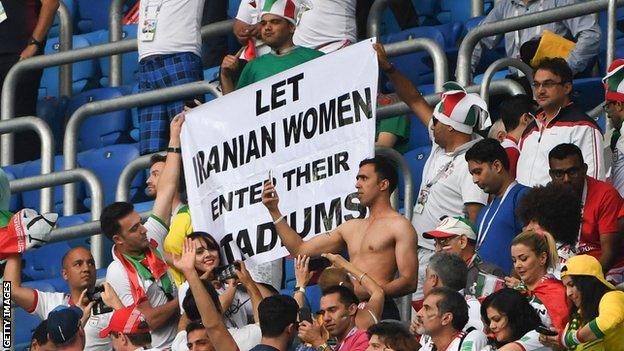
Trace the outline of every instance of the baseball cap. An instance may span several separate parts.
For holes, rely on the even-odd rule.
[[[427,232],[423,233],[423,237],[428,239],[441,238],[446,238],[454,236],[465,235],[468,239],[475,240],[478,238],[472,226],[468,220],[464,217],[452,217],[448,216],[443,218],[436,228],[432,231]]]
[[[566,261],[565,265],[561,268],[561,278],[562,278],[568,275],[578,275],[593,276],[596,278],[606,286],[611,289],[615,289],[614,285],[610,283],[605,279],[600,262],[594,257],[590,255],[578,255],[572,257]]]
[[[137,309],[135,304],[121,309],[115,310],[112,315],[108,326],[100,331],[100,337],[103,338],[110,336],[110,332],[116,332],[126,334],[137,334],[151,332],[145,320],[144,314]]]
[[[83,315],[83,311],[77,306],[58,306],[48,314],[47,329],[49,338],[54,344],[61,345],[71,340],[78,332],[80,325],[80,321]]]

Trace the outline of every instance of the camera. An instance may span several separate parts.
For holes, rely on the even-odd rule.
[[[102,299],[101,294],[104,290],[104,285],[94,286],[93,289],[87,291],[87,298],[91,301],[97,302],[93,306],[92,311],[92,315],[97,315],[112,312],[113,308],[105,304]]]
[[[237,277],[236,270],[240,270],[240,263],[238,262],[234,262],[233,264],[222,266],[217,267],[214,269],[216,278],[219,281],[223,282],[229,279],[235,278]]]

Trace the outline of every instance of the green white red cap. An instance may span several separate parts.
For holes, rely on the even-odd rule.
[[[284,18],[293,24],[296,24],[297,17],[299,10],[299,4],[294,0],[266,0],[262,9],[261,15],[270,14],[276,15]]]
[[[624,59],[617,59],[612,62],[608,69],[607,74],[603,79],[603,81],[605,88],[605,101],[619,101],[624,102]]]

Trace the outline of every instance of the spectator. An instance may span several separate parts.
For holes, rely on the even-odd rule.
[[[195,268],[195,254],[197,246],[191,239],[186,239],[183,245],[182,255],[174,257],[174,264],[185,276],[189,283],[191,295],[195,303],[188,305],[190,311],[191,307],[195,306],[207,333],[209,339],[212,343],[215,350],[224,351],[234,351],[239,349],[233,337],[226,328],[221,317],[219,301],[213,288],[210,293],[200,279]],[[243,270],[245,266],[241,266]]]
[[[466,153],[465,157],[468,163],[468,168],[474,182],[485,192],[490,194],[491,200],[480,212],[476,223],[478,230],[476,249],[479,255],[484,261],[492,263],[502,268],[505,273],[510,274],[512,267],[511,256],[501,255],[501,251],[509,247],[513,238],[522,231],[523,224],[521,220],[515,213],[520,201],[529,189],[522,185],[517,183],[512,175],[508,155],[501,144],[492,139],[485,139],[472,146]]]
[[[532,230],[538,233],[547,232],[552,235],[556,242],[559,261],[554,273],[557,277],[561,266],[566,260],[575,254],[575,249],[581,225],[582,213],[581,200],[570,187],[559,184],[547,184],[549,185],[535,187],[529,190],[520,202],[516,212],[526,226],[522,230]]]
[[[369,339],[369,346],[366,351],[381,351],[385,350],[404,351],[417,351],[420,347],[413,335],[400,323],[392,321],[383,321],[368,328],[367,332]]]
[[[607,279],[615,279],[616,284],[621,283],[624,270],[624,255],[618,254],[623,252],[622,234],[618,227],[620,207],[623,201],[616,189],[609,183],[597,180],[587,175],[587,166],[584,162],[581,151],[575,144],[560,144],[549,152],[550,173],[553,183],[558,183],[570,186],[581,199],[582,213],[582,225],[577,245],[579,253],[592,255],[600,261],[604,271],[607,271]]]
[[[610,142],[610,147],[613,154],[613,162],[611,166],[610,177],[610,181],[622,196],[624,196],[624,139],[622,136],[622,122],[624,119],[624,83],[624,59],[616,59],[610,66],[606,76],[602,79],[605,86],[605,103],[603,107],[614,129]]]
[[[2,4],[3,10],[3,19],[0,23],[0,92],[6,77],[12,66],[22,60],[43,54],[49,29],[53,23],[59,4],[59,0],[41,0],[37,1],[3,0]],[[15,116],[37,116],[36,110],[39,87],[43,69],[39,69],[20,75],[15,94]],[[14,140],[14,163],[20,163],[36,159],[40,151],[40,140],[36,133],[30,131],[28,132],[16,133]]]
[[[591,349],[592,341],[599,340],[599,345],[605,350],[614,350],[622,348],[624,335],[624,292],[616,290],[614,286],[607,281],[602,273],[602,268],[600,262],[592,256],[586,255],[579,255],[570,259],[562,270],[562,277],[567,296],[574,304],[570,316],[570,322],[564,330],[560,330],[560,336],[552,337],[543,336],[539,338],[546,344],[553,347],[562,346],[569,349]]]
[[[465,261],[468,269],[465,284],[466,290],[466,294],[474,294],[474,290],[480,273],[500,277],[504,277],[504,272],[498,267],[490,263],[483,261],[475,250],[477,236],[470,222],[464,217],[445,217],[434,230],[423,234],[424,237],[435,241],[436,252],[448,252],[459,256]]]
[[[138,349],[145,350],[149,349],[152,341],[149,327],[143,314],[134,305],[115,310],[112,315],[108,327],[100,332],[100,337],[111,337],[112,341],[112,345],[115,351],[133,351]]]
[[[604,180],[603,148],[602,134],[595,120],[586,115],[577,104],[571,101],[569,95],[572,90],[572,70],[562,58],[547,59],[541,61],[534,74],[534,95],[537,102],[540,107],[540,111],[525,130],[520,141],[520,155],[517,168],[517,181],[526,186],[544,185],[550,181],[548,173],[548,154],[552,148],[562,143],[572,143],[578,145],[588,166],[588,175],[600,180]]]
[[[376,120],[376,140],[375,145],[378,146],[393,148],[402,154],[410,151],[409,136],[410,138],[410,120],[405,114],[388,118],[380,119]],[[378,102],[378,106],[385,106],[399,101],[395,94],[391,95],[378,94],[377,100]]]
[[[366,330],[360,329],[355,325],[355,317],[357,312],[358,298],[352,291],[345,287],[341,286],[336,286],[324,289],[320,302],[320,310],[323,316],[324,326],[329,333],[331,337],[335,337],[337,341],[336,350],[365,351],[368,346],[368,337]],[[305,343],[311,344],[317,351],[327,351],[332,350],[322,337],[320,326],[311,323],[307,321],[300,321],[299,328],[299,338]]]
[[[466,290],[466,278],[468,274],[468,268],[465,262],[457,255],[445,252],[439,252],[433,255],[426,270],[426,276],[423,288],[425,296],[428,296],[432,289],[438,287],[446,287],[451,289],[457,291],[465,297],[468,307],[468,321],[463,330],[469,332],[469,328],[483,331],[483,325],[480,315],[480,303],[470,291]]]
[[[141,1],[139,11],[138,39],[139,67],[138,80],[140,92],[146,92],[193,82],[203,80],[203,72],[201,54],[202,41],[200,30],[204,0],[184,0],[182,1],[164,1],[160,3],[156,3],[149,1]],[[165,150],[169,136],[168,126],[173,117],[182,112],[184,104],[181,100],[172,102],[139,108],[139,128],[140,136],[139,145],[141,155]],[[203,97],[196,98],[203,101]]]
[[[290,0],[277,0],[275,1],[266,1],[263,6],[261,16],[259,32],[263,41],[272,49],[271,53],[258,57],[245,65],[236,84],[234,82],[234,74],[239,71],[239,58],[232,55],[226,56],[223,61],[220,74],[223,94],[226,94],[273,75],[323,55],[321,51],[295,46],[293,42],[293,36],[296,26],[296,21],[299,11],[299,5]]]
[[[185,330],[187,334],[187,346],[188,350],[193,351],[214,351],[214,348],[211,342],[205,327],[203,325],[200,320],[196,320],[191,322],[187,325]]]
[[[149,177],[146,182],[146,193],[148,197],[155,199],[157,195],[158,183],[161,174],[162,174],[166,161],[166,156],[161,154],[155,154],[150,157]],[[184,207],[189,208],[182,201],[180,192],[176,191],[174,194],[171,205],[172,211],[171,216],[172,218],[183,210]],[[183,186],[184,180],[181,178],[179,184]]]
[[[595,17],[591,15],[587,15],[545,24],[516,31],[508,32],[504,34],[506,57],[515,58],[520,57],[520,49],[522,45],[532,40],[540,38],[546,30],[564,37],[573,39],[576,43],[575,47],[566,59],[574,74],[584,71],[597,55],[599,51],[601,33]],[[547,0],[535,1],[525,0],[519,1],[511,0],[497,1],[494,7],[480,24],[482,25],[522,15],[526,15],[572,4],[576,2],[575,0]],[[482,39],[474,50],[472,58],[472,66],[473,72],[479,63],[484,50],[493,50],[503,38],[502,34]]]
[[[529,303],[526,297],[518,291],[508,288],[504,288],[493,293],[485,298],[481,306],[481,315],[490,332],[494,335],[493,343],[495,347],[512,350],[524,350],[529,351],[543,348],[543,346],[539,341],[539,334],[533,330],[542,324],[537,313]]]
[[[293,298],[282,295],[276,295],[265,299],[261,302],[259,308],[260,326],[262,333],[262,342],[250,351],[287,351],[290,343],[297,333],[297,317],[298,307],[296,302]]]
[[[36,315],[43,320],[48,319],[50,312],[60,307],[66,307],[74,305],[87,306],[89,301],[85,291],[92,291],[96,282],[96,275],[95,262],[90,251],[83,247],[77,247],[69,250],[61,259],[62,265],[61,275],[68,285],[69,294],[61,292],[46,292],[21,286],[21,270],[22,258],[18,255],[8,255],[4,273],[4,281],[11,281],[11,299],[20,307],[29,313]],[[112,313],[105,313],[97,316],[90,316],[88,322],[84,327],[85,341],[84,350],[91,351],[97,351],[111,348],[111,338],[99,338],[99,332],[107,326]],[[113,290],[108,284],[104,284],[105,291]]]
[[[417,318],[421,335],[428,335],[425,337],[421,338],[421,351],[442,350],[451,350],[474,351],[479,350],[486,345],[487,340],[485,335],[482,331],[473,329],[468,332],[463,331],[465,326],[468,321],[468,307],[464,298],[460,293],[449,288],[443,287],[433,288],[424,300],[423,307],[417,312]]]
[[[487,137],[488,138],[494,139],[501,143],[503,142],[506,136],[506,133],[504,125],[502,119],[498,119],[493,123],[488,132]]]
[[[520,155],[520,151],[518,143],[521,138],[523,133],[526,128],[533,120],[537,110],[537,104],[532,98],[524,94],[520,94],[505,98],[499,107],[500,120],[502,120],[506,134],[501,143],[505,150],[509,159],[509,171],[513,178],[516,178],[517,163]]]
[[[387,297],[399,297],[413,292],[416,288],[417,257],[416,252],[417,237],[411,224],[390,205],[390,195],[396,187],[398,176],[396,170],[389,161],[381,157],[362,160],[356,180],[356,187],[361,205],[366,206],[370,215],[365,219],[355,219],[345,222],[326,235],[319,235],[306,242],[290,227],[279,209],[279,198],[274,186],[267,181],[264,185],[262,200],[273,220],[279,237],[291,255],[317,256],[326,253],[339,253],[346,247],[353,263],[356,267],[367,274],[383,287],[386,298],[382,319],[400,319],[398,310],[392,299]],[[355,292],[362,301],[369,298],[368,294],[360,284],[355,284]],[[372,245],[368,238],[374,238],[374,245],[364,253],[361,249],[362,245]],[[362,232],[367,235],[362,237]],[[395,277],[398,269],[398,277]]]
[[[84,310],[77,306],[59,306],[50,312],[48,316],[48,337],[54,344],[59,351],[82,351],[85,346],[85,333],[83,328],[86,321],[82,318],[85,317]],[[90,308],[93,303],[87,309],[90,315]]]
[[[32,351],[54,351],[55,349],[54,343],[50,340],[48,336],[47,325],[47,319],[40,322],[33,332],[31,340],[30,349]]]
[[[184,114],[175,117],[171,124],[171,139],[168,146],[175,151],[168,153],[164,169],[158,180],[156,197],[151,215],[143,226],[141,219],[131,203],[117,202],[106,207],[102,212],[100,219],[102,233],[113,242],[113,262],[108,266],[106,279],[114,289],[124,306],[135,305],[144,314],[151,331],[153,348],[168,348],[176,335],[176,318],[178,314],[178,299],[176,295],[176,288],[172,278],[167,271],[168,266],[164,260],[161,249],[171,214],[171,203],[177,188],[180,169],[180,132],[184,119]]]
[[[192,290],[188,289],[183,297],[182,307],[181,308],[184,312],[178,324],[178,332],[172,344],[172,349],[176,351],[188,351],[189,340],[187,331],[191,323],[202,320],[200,309]],[[261,339],[261,333],[259,325],[257,323],[258,319],[257,312],[261,297],[259,292],[254,292],[251,296],[254,316],[253,319],[255,323],[250,324],[246,324],[240,327],[231,327],[226,330],[232,337],[240,351],[248,351],[257,345]],[[202,283],[216,309],[216,315],[211,314],[211,319],[217,318],[225,324],[228,322],[227,310],[224,314],[221,304],[220,297],[213,285],[212,281],[202,279]],[[253,284],[243,264],[237,273],[247,285]],[[208,330],[204,328],[203,332],[199,332],[199,338],[208,337]],[[191,244],[198,245],[194,240]],[[242,270],[246,271],[243,274]],[[212,344],[210,346],[217,346]]]
[[[454,82],[446,82],[441,102],[433,109],[416,89],[413,84],[390,63],[382,45],[374,44],[380,67],[391,80],[399,97],[405,102],[420,120],[430,131],[429,136],[433,144],[431,152],[425,164],[412,222],[419,236],[418,244],[420,248],[418,254],[419,266],[418,285],[422,286],[426,266],[435,249],[433,240],[426,240],[421,234],[432,230],[437,226],[442,216],[462,216],[466,213],[471,223],[476,223],[478,213],[487,202],[487,195],[472,182],[463,154],[481,138],[473,130],[486,128],[487,105],[477,94],[467,94],[463,88]],[[419,288],[413,298],[416,302],[423,299],[422,292]]]
[[[564,293],[565,288],[561,282],[552,275],[548,273],[549,269],[554,270],[558,260],[554,238],[547,232],[539,234],[533,231],[524,231],[512,240],[511,253],[515,271],[521,280],[510,277],[505,278],[506,285],[519,291],[524,292],[526,296],[530,296],[529,302],[538,313],[542,323],[545,327],[553,327],[561,331],[568,321],[569,305]]]

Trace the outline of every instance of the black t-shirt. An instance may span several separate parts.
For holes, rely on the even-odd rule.
[[[32,33],[32,28],[29,28],[29,23],[32,23],[33,17],[38,16],[41,7],[40,0],[0,0],[8,18],[0,23],[0,54],[16,53],[20,53],[27,45]],[[36,22],[36,17],[34,20]]]

